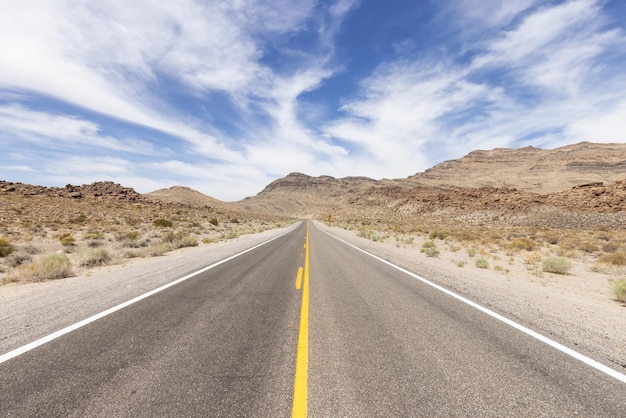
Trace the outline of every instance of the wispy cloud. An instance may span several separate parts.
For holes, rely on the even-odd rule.
[[[75,2],[68,0],[4,0],[0,21],[0,146],[2,171],[18,178],[36,178],[36,172],[46,173],[46,181],[77,181],[114,179],[138,188],[184,183],[229,201],[257,192],[268,182],[291,171],[340,176],[400,177],[413,174],[445,159],[456,158],[474,149],[524,145],[552,147],[584,140],[623,142],[626,129],[626,39],[623,25],[608,9],[617,5],[599,0],[544,1],[540,0],[472,0],[402,3],[381,7],[378,3],[353,0],[320,1],[258,0],[225,2],[217,0]],[[363,45],[362,37],[372,29],[382,36],[370,37],[376,45]],[[384,21],[388,8],[395,8],[394,20]]]
[[[93,122],[81,118],[29,110],[19,105],[5,105],[0,107],[0,130],[5,141],[20,143],[28,141],[37,146],[50,149],[71,148],[75,149],[83,147],[107,149],[147,155],[156,155],[157,151],[150,142],[130,138],[118,139],[107,135],[103,135],[99,126]]]
[[[623,73],[620,65],[612,65],[610,57],[614,54],[623,54],[624,36],[620,30],[607,26],[607,19],[596,2],[588,0],[577,0],[554,6],[543,6],[527,11],[532,2],[517,2],[490,23],[507,25],[522,11],[517,24],[475,42],[477,49],[467,61],[455,63],[453,57],[421,58],[384,63],[368,78],[362,82],[360,95],[348,99],[342,108],[346,115],[327,125],[325,129],[331,136],[355,143],[380,162],[392,159],[396,164],[400,155],[418,162],[429,151],[431,162],[423,158],[421,168],[426,168],[443,155],[459,156],[473,149],[511,146],[517,143],[540,145],[583,140],[611,141],[617,139],[618,128],[626,129],[622,106],[608,106],[623,103],[626,97]],[[469,12],[468,24],[478,22],[473,10],[464,2],[461,10]],[[416,168],[415,164],[404,169],[407,175]],[[603,117],[583,117],[598,113],[598,106]],[[612,128],[605,129],[597,123],[603,121]]]

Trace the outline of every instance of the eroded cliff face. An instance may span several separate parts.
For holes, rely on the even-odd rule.
[[[626,177],[626,144],[597,144],[585,142],[550,150],[529,147],[518,149],[496,149],[488,151],[474,151],[457,160],[443,162],[423,172],[410,177],[410,179],[424,185],[456,187],[497,187],[516,188],[538,193],[548,193],[565,190],[582,183],[597,182],[613,183]]]

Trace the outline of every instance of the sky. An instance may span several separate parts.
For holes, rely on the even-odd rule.
[[[0,180],[58,187],[110,180],[144,193],[179,184],[228,202],[257,194],[272,181],[293,172],[339,177],[404,178],[478,149],[533,147],[550,149],[579,142],[626,143],[626,3],[622,0],[539,1],[535,0],[332,0],[181,0],[165,2],[154,0],[0,0]]]

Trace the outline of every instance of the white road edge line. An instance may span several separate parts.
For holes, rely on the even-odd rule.
[[[0,364],[54,340],[62,336],[100,319],[142,300],[205,272],[211,269],[234,259],[244,254],[254,250],[287,234],[293,230],[289,228],[289,231],[254,246],[201,269],[134,298],[85,319],[25,345],[1,355],[0,356]]]
[[[466,298],[411,272],[388,261],[370,253],[335,236],[328,232],[317,228],[335,239],[367,255],[404,273],[446,294],[474,308],[479,310],[496,319],[538,340],[612,377],[626,384],[626,375],[563,345],[516,322],[484,307]]]

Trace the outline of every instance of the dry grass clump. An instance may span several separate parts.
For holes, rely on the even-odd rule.
[[[528,251],[535,251],[539,248],[539,244],[533,240],[525,237],[515,238],[505,246],[507,250],[515,251],[519,251],[523,250]]]
[[[173,249],[172,245],[168,243],[164,242],[155,243],[147,247],[142,253],[142,257],[156,257],[161,256]]]
[[[572,263],[567,259],[563,257],[555,256],[549,256],[542,260],[542,271],[546,272],[558,274],[567,274],[572,267]]]
[[[92,267],[105,265],[111,262],[113,258],[109,249],[101,247],[97,248],[89,248],[80,253],[80,261],[79,265],[82,267]]]
[[[611,280],[612,288],[612,292],[618,301],[626,303],[626,279],[618,279],[616,280]]]
[[[157,227],[167,228],[173,226],[173,222],[169,220],[161,218],[159,218],[153,222],[153,225]]]
[[[607,264],[615,266],[626,266],[626,251],[621,251],[605,254],[599,257],[598,262]]]
[[[57,253],[44,256],[31,263],[24,264],[16,268],[12,277],[15,281],[30,282],[38,282],[71,277],[73,274],[72,264],[67,255],[63,253]]]
[[[177,231],[169,231],[164,235],[162,239],[164,243],[171,244],[172,248],[182,248],[186,247],[197,246],[199,243],[197,238],[191,235],[186,231],[181,230]]]
[[[437,257],[440,253],[435,244],[433,241],[428,241],[423,244],[421,250],[419,251],[423,253],[428,257]]]
[[[475,263],[476,267],[484,269],[487,269],[489,266],[488,260],[485,260],[487,259],[481,257],[481,258],[476,259]]]
[[[9,240],[4,238],[0,238],[0,257],[6,257],[15,251],[15,246],[12,245]]]
[[[62,245],[67,248],[69,247],[73,247],[75,244],[76,240],[72,235],[71,233],[64,233],[60,235],[59,236],[59,240]]]

